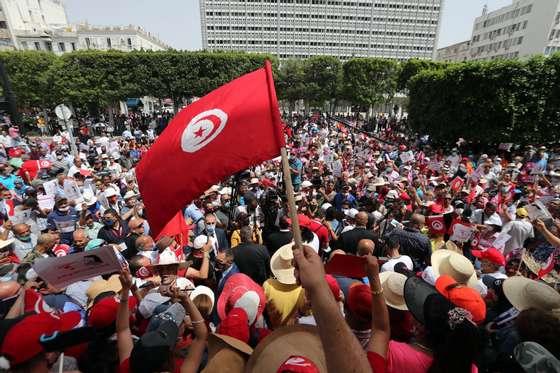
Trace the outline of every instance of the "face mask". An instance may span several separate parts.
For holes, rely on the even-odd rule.
[[[226,208],[229,208],[231,204],[232,203],[228,200],[229,201],[224,202],[223,206]]]
[[[206,227],[207,232],[211,234],[215,232],[215,228],[216,228],[215,224],[207,224]]]
[[[391,173],[393,169],[391,168],[386,168],[385,172],[386,170],[386,173]]]
[[[113,227],[115,225],[115,221],[113,220],[104,220],[104,224],[108,227]]]
[[[67,207],[60,207],[57,209],[61,212],[68,212],[69,210],[69,206],[65,206]]]
[[[467,171],[466,167],[462,166],[460,166],[459,169],[461,172],[466,172]]]
[[[30,242],[31,240],[31,236],[29,235],[25,235],[27,236],[18,236],[18,239],[23,242]]]
[[[57,160],[62,160],[63,158],[63,156],[61,155],[57,155],[56,159],[57,157]]]
[[[157,250],[155,251],[140,251],[139,254],[147,258],[152,262],[150,263],[156,263],[158,259],[159,253]]]

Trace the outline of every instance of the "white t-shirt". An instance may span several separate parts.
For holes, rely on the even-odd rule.
[[[401,256],[393,258],[390,259],[381,266],[381,272],[385,272],[388,271],[395,272],[394,268],[397,263],[404,263],[406,267],[409,271],[413,269],[413,263],[410,257],[405,255],[401,255]]]

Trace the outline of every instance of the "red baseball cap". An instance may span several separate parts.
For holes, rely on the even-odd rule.
[[[335,278],[331,275],[326,273],[325,277],[330,289],[334,296],[337,302],[341,301],[341,297],[340,292],[341,290],[339,285]]]
[[[471,313],[473,317],[473,321],[477,324],[479,324],[485,320],[486,314],[486,305],[480,294],[475,290],[469,287],[460,285],[455,279],[448,275],[441,275],[436,281],[435,286],[438,292],[446,298],[452,303],[457,306],[463,308]]]
[[[498,250],[495,248],[489,248],[486,250],[472,250],[472,255],[480,259],[484,259],[488,260],[493,263],[501,266],[505,266],[505,258],[503,254]]]
[[[291,373],[320,373],[320,372],[316,365],[310,360],[302,356],[292,355],[279,367],[276,373],[290,372]]]
[[[8,369],[23,363],[33,358],[44,351],[40,341],[42,336],[50,336],[59,331],[66,331],[75,328],[81,322],[81,314],[77,311],[57,315],[49,313],[42,313],[34,315],[30,315],[23,318],[12,320],[5,320],[0,327],[0,332],[3,336],[0,351],[1,356],[0,361],[3,369]]]
[[[111,325],[116,322],[116,317],[119,304],[114,296],[108,296],[95,303],[90,309],[88,319],[88,325],[97,329],[101,329]],[[129,297],[128,307],[131,312],[135,309],[137,303],[135,297]],[[131,315],[132,318],[132,312]]]
[[[372,307],[372,297],[370,288],[368,285],[361,283],[355,283],[350,286],[348,292],[348,300],[347,302],[349,310],[354,314],[364,319],[369,320],[371,319]]]
[[[241,308],[233,308],[228,314],[225,319],[221,321],[216,331],[216,333],[229,336],[237,339],[245,343],[248,343],[250,335],[249,328],[249,324],[248,317],[245,311]]]

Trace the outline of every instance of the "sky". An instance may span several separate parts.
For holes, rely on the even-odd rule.
[[[197,50],[201,48],[201,41],[199,0],[65,0],[67,15],[70,22],[88,21],[91,25],[122,25],[135,24],[154,34],[176,49]],[[490,11],[512,3],[511,0],[444,0],[442,20],[438,48],[439,48],[470,39],[474,18],[481,15],[483,6],[487,4]]]

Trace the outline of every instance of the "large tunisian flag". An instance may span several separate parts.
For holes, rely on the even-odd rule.
[[[265,67],[236,79],[213,91],[178,113],[138,165],[136,171],[140,191],[146,207],[153,236],[156,237],[176,213],[214,184],[235,173],[254,165],[278,156],[281,148],[285,145],[271,70],[270,62],[266,61]]]

